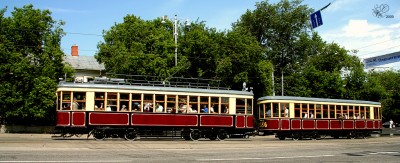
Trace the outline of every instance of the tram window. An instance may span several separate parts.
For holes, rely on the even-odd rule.
[[[309,115],[308,113],[309,118],[315,118],[315,112],[316,114],[315,109],[315,104],[309,104]]]
[[[337,118],[341,118],[340,119],[344,118],[344,116],[342,110],[342,105],[336,105],[336,114]]]
[[[294,108],[295,116],[293,117],[297,118],[301,118],[301,104],[296,103],[294,104]]]
[[[253,107],[253,102],[252,101],[254,100],[250,99],[247,99],[247,109],[246,107],[247,111],[246,109],[246,114],[253,114],[252,109],[253,111],[252,105]]]
[[[105,96],[105,92],[95,92],[95,110],[100,110],[104,111],[105,109],[104,110]]]
[[[167,95],[167,104],[166,111],[169,113],[176,113],[176,109],[177,111],[176,106],[177,106],[176,103],[176,95]]]
[[[329,105],[329,118],[333,118],[335,119],[338,118],[334,115],[336,115],[335,112],[335,105]]]
[[[347,118],[352,119],[354,118],[354,106],[348,106],[348,109],[349,117]]]
[[[86,92],[73,92],[73,99],[72,106],[72,110],[84,110],[86,109],[85,104],[86,106]]]
[[[165,95],[156,95],[156,103],[164,103],[165,101]]]
[[[343,108],[342,111],[344,118],[344,119],[348,119],[349,118],[348,111],[348,106],[347,105],[343,105],[342,108]]]
[[[225,97],[221,97],[221,108],[222,108],[221,112],[228,114],[229,112],[229,98]]]
[[[360,119],[360,106],[355,106],[354,113],[354,118],[356,119]]]
[[[71,92],[62,92],[62,98],[61,96],[62,100],[62,106],[63,110],[71,110]]]
[[[219,97],[211,97],[211,107],[214,109],[211,109],[215,112],[213,113],[220,113],[220,110]]]
[[[57,92],[56,106],[56,110],[62,110],[62,108],[60,104],[62,103],[61,96],[61,92]]]
[[[236,114],[245,114],[245,105],[246,107],[245,103],[245,99],[237,98],[236,99]]]
[[[280,113],[281,117],[289,117],[289,109],[288,111],[289,107],[289,104],[287,103],[280,103],[280,109],[281,109]]]
[[[374,119],[380,119],[379,116],[379,108],[377,107],[372,108],[374,109]]]
[[[309,115],[308,110],[308,104],[303,103],[302,105],[301,103],[301,111],[302,115],[300,115],[304,118],[308,118]]]
[[[200,102],[201,112],[204,113],[210,113],[210,108],[209,110],[210,106],[209,101],[209,97],[207,96],[201,96],[200,98]]]
[[[315,107],[315,118],[322,118],[322,106],[320,104],[316,104]]]
[[[279,117],[279,103],[272,103],[272,108],[273,106],[272,111],[272,117]]]
[[[361,106],[360,109],[360,117],[361,119],[365,119],[366,117],[366,106]]]
[[[260,104],[258,105],[259,113],[259,119],[264,119],[265,117],[265,102],[264,104]]]
[[[272,117],[272,110],[271,105],[273,104],[269,103],[266,103],[265,106],[266,113],[266,117],[268,118]]]
[[[329,118],[329,105],[323,105],[322,108],[322,118]]]
[[[106,111],[117,111],[117,98],[118,94],[116,93],[107,93],[107,104]]]
[[[190,113],[197,113],[199,107],[198,96],[189,96],[189,106],[188,108],[190,108],[185,112]]]
[[[185,113],[187,108],[187,100],[188,96],[183,95],[179,95],[178,99],[179,111],[177,112],[184,113]]]
[[[163,108],[166,108],[165,103],[165,95],[163,94],[161,95],[157,94],[156,96],[155,94],[156,102],[155,108],[154,106],[156,112],[165,112],[166,109]],[[159,105],[163,107],[161,107],[157,106]]]
[[[142,94],[132,94],[131,109],[131,111],[141,111],[141,106],[143,106],[142,103]]]
[[[366,106],[365,109],[365,119],[370,119],[371,118],[370,111],[370,107]]]
[[[119,107],[120,105],[119,109],[120,107],[119,111],[129,111],[130,107],[129,109],[129,93],[120,93],[119,96]]]
[[[153,112],[154,105],[153,96],[155,95],[151,94],[144,94],[143,103],[144,107],[143,105],[143,111],[146,112]]]

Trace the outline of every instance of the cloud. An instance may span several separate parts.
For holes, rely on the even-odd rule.
[[[343,28],[344,34],[344,36],[349,37],[383,37],[390,34],[392,32],[391,31],[386,29],[383,26],[375,24],[369,24],[367,20],[349,20],[348,24]]]
[[[343,46],[348,50],[356,49],[359,50],[358,56],[362,58],[367,58],[373,56],[382,55],[395,52],[400,51],[400,23],[386,25],[372,24],[365,20],[349,20],[347,24],[341,28],[334,30],[326,32],[320,36],[325,40],[329,42],[334,42],[339,44]]]

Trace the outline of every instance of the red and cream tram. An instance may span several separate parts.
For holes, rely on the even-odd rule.
[[[200,138],[209,138],[211,141],[216,139],[221,140],[229,137],[230,135],[249,134],[254,130],[253,123],[253,93],[246,91],[227,90],[206,88],[205,89],[185,87],[172,87],[165,85],[152,86],[139,84],[110,84],[76,83],[60,82],[57,92],[57,116],[56,127],[62,136],[84,134],[93,135],[94,139],[101,140],[108,137],[120,137],[129,140],[133,140],[140,136],[175,136],[182,137],[187,140],[197,140]]]
[[[287,138],[291,138],[294,140],[305,138],[319,138],[327,136],[331,136],[335,138],[343,137],[352,138],[361,137],[365,138],[369,136],[372,131],[380,131],[382,128],[381,111],[381,104],[378,102],[352,100],[316,98],[281,96],[266,96],[258,99],[257,101],[259,112],[259,118],[260,122],[259,131],[264,132],[264,134],[275,134],[275,136],[281,140]]]

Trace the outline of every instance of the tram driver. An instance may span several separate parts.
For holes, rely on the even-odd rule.
[[[271,109],[268,109],[267,113],[266,113],[268,117],[271,117]]]

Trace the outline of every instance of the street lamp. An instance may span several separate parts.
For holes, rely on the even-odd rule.
[[[177,52],[178,44],[177,46],[178,34],[178,29],[177,31],[178,25],[178,19],[176,14],[174,18],[173,28],[174,34],[173,32],[175,47],[175,66],[177,66]],[[168,19],[167,16],[164,16],[161,22],[161,23],[165,24],[167,22],[164,20]],[[185,24],[186,26],[190,26],[189,21],[187,18],[185,21],[186,22]]]

